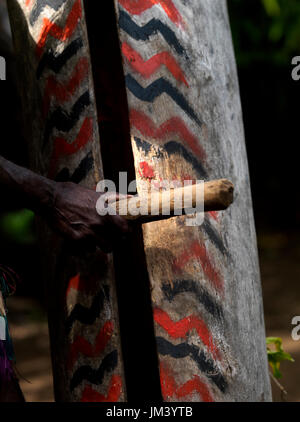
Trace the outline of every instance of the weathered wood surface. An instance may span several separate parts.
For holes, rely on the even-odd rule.
[[[235,201],[228,211],[208,214],[201,228],[185,226],[186,217],[176,217],[168,221],[147,224],[143,227],[147,267],[151,282],[153,312],[160,365],[161,388],[165,401],[237,401],[270,400],[261,292],[248,172],[237,78],[225,0],[115,0],[129,106],[132,143],[138,180],[156,181],[159,187],[160,180],[206,179],[228,178],[235,184]],[[22,74],[24,115],[32,159],[32,168],[52,177],[72,180],[91,187],[102,177],[96,109],[82,3],[78,0],[10,0],[9,4],[15,44]],[[45,232],[44,242],[51,253],[47,259],[48,277],[49,317],[56,395],[56,399],[65,401],[126,399],[118,326],[112,257],[101,254],[74,259],[69,255],[67,246]],[[92,315],[92,319],[79,317],[78,308],[86,315]]]
[[[18,59],[23,101],[23,110],[26,134],[29,145],[32,169],[57,180],[69,180],[93,189],[102,177],[102,168],[96,110],[83,6],[81,0],[9,0],[8,3],[15,47]],[[99,253],[76,258],[70,255],[67,244],[63,243],[43,227],[41,234],[44,247],[41,253],[45,260],[50,334],[54,376],[55,396],[57,401],[124,401],[126,396],[119,332],[119,322],[112,260],[112,256]]]
[[[234,204],[227,211],[207,214],[202,227],[186,227],[184,216],[144,225],[144,242],[151,285],[157,347],[159,355],[162,393],[165,401],[267,401],[271,399],[266,352],[262,299],[250,189],[237,75],[225,0],[115,0],[127,91],[133,149],[139,190],[139,181],[156,181],[158,185],[161,180],[205,179],[227,178],[234,183],[236,192]]]

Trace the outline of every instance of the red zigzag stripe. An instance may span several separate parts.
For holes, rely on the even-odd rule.
[[[175,23],[178,26],[183,28],[184,24],[182,17],[173,3],[172,0],[119,0],[119,3],[130,13],[134,15],[139,15],[148,9],[152,7],[157,4],[160,4],[163,9],[171,21]]]
[[[101,354],[101,353],[106,347],[113,333],[114,327],[112,321],[107,321],[101,329],[99,333],[96,338],[94,345],[93,345],[84,338],[79,335],[70,346],[70,349],[68,357],[68,365],[70,369],[71,369],[78,358],[78,356],[80,353],[85,356],[90,357],[95,357]]]
[[[195,258],[198,258],[201,264],[203,270],[205,274],[212,283],[214,287],[218,290],[223,291],[224,285],[223,280],[220,275],[215,269],[208,255],[205,245],[196,241],[190,245],[189,249],[184,251],[179,257],[174,260],[173,264],[173,268],[175,272],[180,272],[189,261]]]
[[[157,128],[149,117],[143,113],[134,109],[131,109],[130,114],[130,119],[131,125],[135,127],[144,137],[148,137],[160,140],[167,140],[170,136],[175,134],[179,134],[189,147],[201,160],[205,160],[206,154],[204,150],[197,139],[189,130],[181,118],[177,117],[173,117],[164,123],[158,128]]]
[[[191,315],[176,322],[174,322],[166,312],[161,309],[155,307],[154,312],[154,319],[158,325],[160,325],[169,335],[171,337],[175,339],[181,338],[185,338],[189,331],[193,329],[197,331],[198,335],[203,342],[208,348],[215,358],[220,358],[220,354],[206,325],[202,320],[193,315]]]
[[[63,42],[70,38],[76,28],[78,23],[82,16],[81,0],[76,0],[72,8],[68,17],[65,25],[63,28],[59,27],[56,23],[52,23],[49,19],[45,18],[43,20],[43,25],[42,29],[38,38],[36,49],[36,53],[38,57],[41,57],[42,53],[48,37],[50,35],[62,41]]]
[[[176,80],[183,83],[187,86],[189,86],[185,78],[184,74],[176,60],[173,58],[169,52],[162,52],[155,55],[145,62],[142,57],[128,44],[125,41],[122,45],[122,52],[125,57],[133,69],[139,73],[145,78],[148,78],[154,73],[164,64],[172,74]]]
[[[214,401],[209,391],[207,386],[201,381],[199,377],[195,375],[193,378],[180,386],[178,386],[174,378],[166,364],[161,363],[160,370],[160,375],[162,392],[163,396],[166,401],[170,398],[175,398],[180,399],[186,397],[194,392],[198,393],[203,401],[204,402],[212,402]]]
[[[122,385],[122,381],[120,376],[114,374],[111,378],[109,391],[107,395],[108,396],[105,396],[92,389],[90,386],[86,386],[84,390],[80,401],[83,402],[118,402],[121,394]]]
[[[56,80],[53,76],[49,77],[46,83],[45,93],[44,98],[44,107],[43,105],[44,113],[44,117],[48,113],[50,102],[51,97],[55,97],[59,103],[63,103],[71,99],[74,94],[76,89],[84,79],[88,73],[89,64],[87,58],[83,57],[78,62],[75,67],[71,77],[69,81],[62,84]]]
[[[81,128],[77,137],[75,141],[69,144],[64,138],[59,138],[59,137],[54,140],[53,152],[50,163],[48,177],[53,177],[58,161],[61,156],[66,156],[71,155],[77,152],[82,148],[90,141],[92,137],[93,127],[93,118],[85,118]]]

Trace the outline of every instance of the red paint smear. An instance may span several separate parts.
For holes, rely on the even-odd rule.
[[[205,152],[199,144],[198,140],[189,130],[180,117],[174,117],[163,123],[158,129],[149,117],[143,113],[134,109],[131,109],[130,114],[130,119],[132,126],[136,127],[143,136],[147,137],[151,137],[155,139],[164,139],[168,138],[172,134],[179,133],[183,139],[194,153],[200,158],[204,160],[206,156]]]
[[[130,13],[135,15],[139,15],[156,4],[160,4],[167,15],[172,22],[174,22],[178,26],[184,27],[183,19],[171,0],[119,0],[119,3]]]
[[[217,211],[211,211],[209,212],[208,212],[213,219],[217,221],[218,221],[219,215]]]
[[[84,57],[79,60],[69,81],[63,84],[59,83],[53,76],[49,77],[46,84],[43,110],[44,108],[44,116],[46,116],[48,112],[51,97],[55,97],[59,103],[63,103],[71,99],[76,89],[88,74],[88,70],[89,66],[87,58]]]
[[[81,284],[80,273],[78,273],[78,274],[70,279],[66,293],[66,297],[68,297],[69,293],[70,293],[71,289],[74,289],[78,291],[82,289],[80,289],[82,282]]]
[[[211,262],[204,244],[201,244],[196,241],[191,244],[191,245],[188,251],[184,251],[173,263],[173,268],[175,272],[181,271],[187,263],[191,260],[195,258],[199,259],[203,270],[205,274],[212,283],[217,290],[223,291],[223,281],[218,272],[214,268]]]
[[[140,176],[149,179],[153,179],[155,176],[154,171],[150,165],[146,162],[140,162],[140,168],[139,172]]]
[[[140,73],[144,78],[148,78],[154,73],[164,64],[172,74],[177,81],[183,82],[187,87],[188,85],[185,76],[179,65],[169,52],[158,53],[148,60],[144,61],[142,57],[130,46],[125,42],[122,45],[122,51],[125,57],[134,70]]]
[[[80,353],[85,356],[90,357],[95,357],[103,352],[112,336],[114,327],[112,321],[107,321],[101,329],[95,341],[94,345],[93,345],[81,336],[77,336],[73,343],[70,345],[70,349],[68,357],[68,366],[70,370],[78,358],[78,356]]]
[[[166,364],[161,363],[160,368],[160,376],[161,382],[162,394],[165,400],[167,400],[174,397],[178,399],[183,398],[191,394],[196,391],[201,397],[203,402],[214,402],[208,388],[205,383],[201,381],[199,377],[195,375],[193,378],[180,386],[178,386],[173,375],[169,369]]]
[[[74,31],[77,26],[78,22],[82,18],[82,13],[81,0],[76,0],[72,8],[65,24],[64,28],[59,27],[56,23],[52,23],[49,19],[45,18],[43,20],[44,24],[40,34],[37,42],[36,53],[39,58],[43,51],[48,35],[50,35],[64,42],[65,41],[70,38]]]
[[[92,118],[85,118],[81,128],[77,137],[73,143],[69,143],[63,138],[56,138],[54,141],[53,153],[51,159],[49,172],[48,177],[52,178],[57,166],[58,159],[63,156],[71,155],[77,152],[82,148],[90,141],[92,137],[93,127],[93,122]]]
[[[217,348],[214,343],[213,339],[205,323],[194,315],[184,318],[180,321],[174,322],[166,312],[158,308],[154,308],[154,319],[169,335],[171,337],[175,339],[182,338],[186,338],[188,332],[194,329],[197,331],[198,335],[203,342],[208,348],[215,358],[219,358],[220,354]]]
[[[84,390],[81,398],[81,402],[118,402],[121,394],[122,385],[122,381],[121,377],[117,375],[113,375],[110,382],[109,392],[108,392],[107,396],[105,396],[92,389],[90,386],[86,386]]]

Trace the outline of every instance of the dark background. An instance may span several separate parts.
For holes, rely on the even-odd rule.
[[[267,335],[282,337],[285,349],[293,355],[295,362],[282,364],[283,378],[281,382],[288,391],[288,400],[300,401],[300,343],[291,340],[291,321],[294,315],[300,315],[300,294],[299,191],[297,180],[297,173],[299,165],[298,144],[300,81],[293,81],[291,74],[293,68],[291,61],[294,56],[300,55],[300,2],[296,0],[228,0],[228,4],[239,76],[255,218],[256,223],[264,300],[265,318]],[[0,252],[1,262],[12,266],[21,276],[23,281],[18,287],[18,294],[10,303],[12,327],[20,373],[30,379],[32,384],[21,381],[28,400],[52,400],[45,307],[46,303],[39,264],[39,251],[35,236],[33,215],[30,211],[13,209],[1,197],[0,208]],[[17,76],[13,70],[13,55],[9,48],[10,42],[2,21],[0,25],[0,54],[7,59],[9,74],[6,82],[1,82],[0,96],[0,115],[1,131],[0,154],[13,161],[24,166],[28,164],[26,146],[21,133],[21,109],[14,81]],[[279,390],[274,387],[274,400],[281,400]],[[0,0],[0,15],[5,12],[3,0]]]

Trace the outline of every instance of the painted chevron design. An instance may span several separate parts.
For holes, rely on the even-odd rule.
[[[189,163],[190,163],[197,172],[199,176],[203,179],[207,179],[208,177],[207,171],[205,169],[201,162],[196,159],[184,146],[175,141],[170,141],[166,143],[163,146],[169,156],[173,156],[171,155],[177,154],[181,156]]]
[[[101,385],[103,381],[106,372],[111,372],[117,367],[118,361],[118,353],[116,349],[104,357],[98,369],[94,369],[87,365],[86,366],[82,366],[76,370],[72,377],[70,384],[70,390],[73,391],[77,387],[84,381],[88,381],[92,384]]]
[[[158,140],[165,140],[174,135],[179,134],[182,139],[200,160],[205,160],[206,154],[198,139],[192,134],[183,121],[180,117],[173,117],[165,122],[159,127],[156,127],[152,120],[145,114],[135,109],[130,109],[130,119],[131,125],[137,129],[145,138],[152,138]]]
[[[120,5],[125,9],[132,15],[139,15],[148,9],[153,7],[154,5],[159,4],[163,9],[171,21],[177,25],[183,28],[183,20],[180,14],[174,4],[172,0],[137,0],[139,1],[133,0],[119,0]]]
[[[219,320],[224,319],[223,309],[207,291],[197,282],[193,280],[178,280],[172,281],[172,285],[169,283],[164,283],[162,286],[162,290],[166,299],[170,301],[174,300],[176,296],[183,293],[188,294],[193,294],[196,298],[204,307],[206,311]]]
[[[67,317],[65,325],[66,331],[68,333],[70,332],[75,321],[79,321],[83,324],[89,325],[93,324],[100,314],[104,304],[105,300],[109,301],[110,299],[109,290],[109,286],[104,286],[103,289],[98,292],[94,297],[90,308],[85,307],[80,304],[76,304],[69,316]]]
[[[65,182],[69,181],[78,184],[85,179],[93,167],[94,161],[93,157],[92,152],[89,152],[80,162],[78,166],[75,170],[71,175],[69,169],[65,167],[61,169],[57,176],[55,177],[55,181],[61,182]]]
[[[114,326],[112,321],[107,321],[103,326],[99,332],[97,336],[93,345],[91,343],[81,336],[77,336],[74,341],[70,346],[68,357],[68,365],[71,369],[78,358],[79,354],[81,354],[86,357],[96,357],[100,355],[105,349],[108,343],[112,336],[114,330]]]
[[[81,95],[73,106],[71,112],[69,113],[64,110],[60,107],[53,111],[53,112],[49,117],[46,123],[45,131],[44,136],[44,148],[48,141],[49,137],[55,127],[59,131],[65,132],[69,132],[75,125],[78,121],[84,109],[91,105],[89,91],[87,91]]]
[[[176,154],[182,157],[190,164],[191,164],[194,169],[198,174],[201,179],[207,179],[208,177],[207,173],[202,163],[197,160],[185,147],[176,141],[169,141],[163,145],[163,149],[157,152],[156,157],[159,158],[163,157],[163,151],[166,151],[169,156],[175,155]],[[151,150],[152,144],[146,141],[136,137],[134,137],[135,142],[138,149],[144,152],[146,156]]]
[[[40,61],[38,65],[36,73],[37,79],[41,79],[40,78],[46,67],[50,69],[58,74],[63,67],[72,57],[76,55],[79,50],[83,47],[83,42],[81,38],[77,38],[70,43],[64,50],[61,54],[55,54],[50,50],[45,52]]]
[[[176,381],[170,370],[165,363],[161,363],[160,368],[160,376],[161,382],[162,394],[165,400],[168,400],[169,398],[180,399],[185,398],[195,392],[198,394],[203,402],[214,402],[211,394],[208,388],[204,382],[196,375],[190,380],[183,384],[179,386]]]
[[[42,53],[48,37],[50,35],[55,38],[63,42],[69,39],[72,35],[78,24],[78,23],[82,16],[81,0],[76,0],[67,18],[65,26],[63,28],[59,27],[56,23],[51,22],[49,19],[45,18],[43,20],[43,26],[37,41],[36,52],[37,56],[41,57]]]
[[[53,150],[50,162],[49,169],[48,177],[53,177],[60,158],[69,156],[74,154],[84,147],[88,142],[92,140],[93,128],[93,118],[85,118],[80,130],[76,138],[72,143],[68,143],[64,138],[59,137],[54,139],[53,144]]]
[[[167,26],[159,19],[152,19],[141,27],[141,20],[132,16],[139,15],[155,5],[159,5],[173,22],[182,27],[183,21],[182,17],[176,22],[171,16],[173,1],[145,0],[119,0],[119,26],[127,35],[122,44],[122,54],[132,72],[125,76],[126,85],[129,92],[130,122],[137,149],[145,155],[140,155],[137,170],[142,178],[150,180],[159,179],[154,162],[150,163],[144,157],[150,154],[161,163],[174,155],[182,164],[187,163],[181,175],[174,171],[174,180],[196,179],[196,174],[202,179],[209,179],[206,167],[206,153],[199,141],[185,122],[186,118],[180,113],[182,118],[174,116],[175,107],[169,102],[168,112],[173,116],[161,125],[157,126],[158,111],[149,107],[151,117],[140,110],[138,104],[134,110],[130,105],[137,104],[136,98],[148,108],[146,103],[153,103],[164,94],[172,99],[189,118],[202,127],[202,117],[189,101],[187,71],[174,52],[188,60],[188,55],[180,38],[180,34],[173,31],[174,25]],[[215,361],[221,359],[221,354],[209,328],[197,313],[186,316],[177,321],[173,320],[173,313],[160,308],[153,308],[153,315],[156,327],[167,338],[157,337],[157,346],[160,357],[169,356],[175,359],[191,359],[202,373],[224,393],[228,388],[227,382]],[[224,292],[224,281],[203,241],[191,240],[191,244],[173,261],[172,265],[175,281],[163,284],[162,289],[165,298],[171,303],[178,294],[193,296],[217,322],[224,321],[224,310],[211,292],[211,287],[204,287],[198,282],[183,276],[184,271],[192,260],[197,261],[201,267],[205,278],[222,297]],[[165,400],[187,399],[189,395],[197,393],[202,401],[214,401],[208,385],[197,375],[183,384],[179,383],[174,373],[161,361],[160,371],[162,391]],[[208,217],[217,219],[217,213],[207,214],[199,231],[206,234],[212,246],[225,257],[228,253],[222,238]],[[186,340],[196,333],[206,347],[203,351]],[[131,44],[129,37],[137,41],[147,42],[147,59],[137,43]],[[162,36],[170,48],[162,47],[161,39],[154,40],[154,35]],[[173,344],[166,339],[186,339],[183,343]],[[158,79],[152,82],[156,74]],[[150,77],[152,83],[147,82]],[[166,76],[161,73],[165,70]]]
[[[173,269],[175,273],[180,273],[184,268],[190,260],[195,259],[199,260],[204,273],[207,277],[213,286],[219,291],[223,292],[224,282],[220,275],[214,267],[208,255],[205,245],[195,240],[179,257],[174,260],[173,265]]]
[[[137,25],[127,13],[121,10],[119,12],[119,27],[133,38],[138,41],[148,41],[150,38],[150,36],[160,33],[168,44],[180,55],[186,55],[183,47],[180,43],[173,30],[170,29],[167,25],[163,23],[158,19],[153,18],[145,25],[141,27]]]
[[[156,338],[158,348],[158,352],[163,356],[167,356],[168,355],[176,359],[179,359],[188,357],[192,359],[197,365],[200,371],[206,375],[219,389],[221,392],[225,393],[227,389],[228,385],[226,380],[214,363],[213,360],[207,358],[204,352],[196,347],[196,346],[185,343],[174,345],[165,339],[161,337]]]
[[[122,388],[122,380],[120,376],[116,375],[112,375],[111,379],[108,393],[106,396],[96,391],[91,387],[90,386],[86,386],[84,390],[80,401],[83,402],[118,402],[121,394]]]
[[[36,0],[36,1],[31,11],[29,20],[31,25],[34,25],[45,8],[47,6],[51,7],[52,10],[58,11],[65,2],[66,4],[66,0]]]
[[[180,320],[175,323],[170,317],[164,310],[155,307],[154,312],[154,318],[155,322],[167,332],[170,337],[175,339],[182,338],[186,338],[188,334],[191,330],[196,330],[199,337],[205,345],[215,358],[220,358],[220,355],[211,334],[203,320],[199,319],[196,315],[191,315]]]
[[[145,78],[150,78],[161,66],[165,66],[177,81],[183,83],[188,86],[185,76],[179,65],[172,55],[168,52],[162,52],[155,55],[146,61],[127,43],[125,41],[122,45],[122,52],[124,56],[127,60],[131,67]]]
[[[129,73],[125,77],[126,85],[130,92],[136,97],[142,101],[147,102],[153,103],[155,99],[159,97],[164,93],[171,97],[176,104],[193,120],[201,127],[202,125],[201,121],[188,103],[183,95],[179,92],[177,88],[172,85],[169,81],[163,78],[158,79],[145,88],[140,85]]]
[[[58,103],[62,104],[70,100],[79,86],[88,75],[89,63],[87,57],[82,57],[78,61],[70,78],[67,82],[61,83],[56,80],[52,75],[47,80],[45,89],[44,94],[44,102],[43,106],[44,112],[44,116],[46,116],[48,112],[51,98],[55,98]]]

